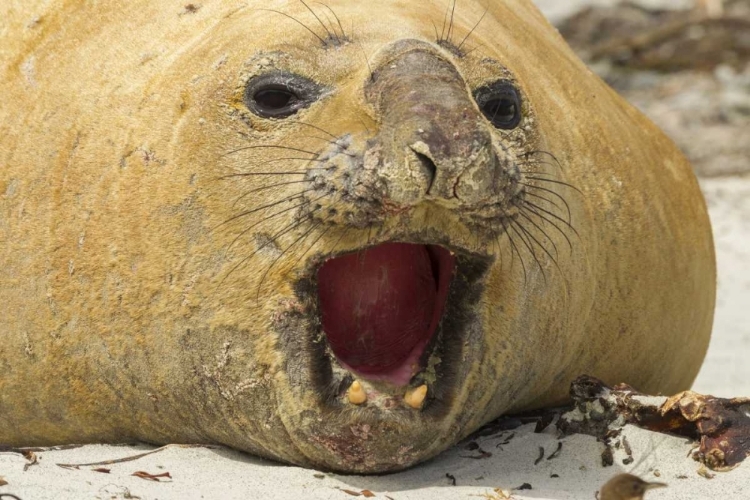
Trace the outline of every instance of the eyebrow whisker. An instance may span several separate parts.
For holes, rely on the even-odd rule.
[[[304,0],[300,0],[301,3],[306,7],[308,11],[310,11],[315,18],[320,24],[326,32],[329,38],[334,38],[336,39],[339,44],[340,42],[337,35],[335,37],[331,33],[327,26],[322,21],[320,18],[310,7]]]
[[[290,15],[280,11],[271,9],[264,9],[262,8],[257,10],[272,12],[276,13],[291,19],[303,27],[318,39],[325,47],[329,44],[321,36],[316,33],[309,27],[299,20]]]
[[[341,22],[339,18],[331,7],[324,3],[320,2],[314,2],[323,6],[329,10],[336,20],[339,27],[341,31],[343,39],[346,40],[346,35]]]
[[[485,10],[479,20],[472,28],[462,40],[458,46],[457,45],[457,50],[460,51],[462,47],[467,40],[480,24],[489,10],[489,4],[488,4],[485,9]]]

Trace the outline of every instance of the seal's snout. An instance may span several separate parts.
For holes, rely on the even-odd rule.
[[[498,188],[496,180],[499,163],[493,151],[492,140],[486,121],[477,108],[462,77],[453,65],[429,47],[415,42],[412,47],[386,62],[375,72],[373,82],[367,86],[367,98],[378,110],[383,118],[378,139],[389,156],[382,159],[381,174],[389,188],[389,197],[399,203],[414,204],[426,199],[450,205],[474,206],[489,198]]]

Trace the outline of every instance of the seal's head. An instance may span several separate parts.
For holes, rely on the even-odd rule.
[[[688,164],[667,139],[583,66],[530,2],[517,0],[444,6],[439,2],[341,2],[326,5],[286,2],[232,9],[212,5],[179,16],[184,30],[133,28],[129,45],[162,47],[151,60],[119,63],[115,84],[98,83],[96,100],[78,91],[79,108],[88,110],[66,168],[78,171],[79,192],[97,169],[92,161],[116,153],[117,193],[105,188],[83,196],[97,215],[92,220],[70,209],[51,224],[85,232],[87,255],[75,255],[76,279],[47,286],[64,311],[38,322],[65,323],[65,345],[49,358],[68,367],[75,384],[47,396],[73,418],[41,428],[27,426],[20,416],[41,411],[28,401],[16,412],[18,431],[5,440],[65,441],[71,438],[217,442],[283,461],[348,472],[382,472],[403,468],[433,456],[500,413],[562,402],[570,381],[582,373],[652,391],[670,392],[688,387],[703,357],[710,329],[714,296],[713,250],[705,207]],[[118,127],[102,123],[114,100],[123,107]],[[27,369],[14,372],[8,384],[19,395],[20,380],[35,380]],[[79,367],[64,357],[93,344]],[[65,243],[52,252],[54,262],[68,263]],[[82,33],[93,33],[87,16],[76,14]],[[111,33],[122,33],[123,16],[112,16]],[[62,135],[76,129],[62,119],[56,126]],[[128,416],[108,411],[124,403],[132,410]],[[31,361],[39,378],[45,364]]]

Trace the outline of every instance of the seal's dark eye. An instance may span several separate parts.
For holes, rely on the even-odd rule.
[[[516,89],[510,82],[502,80],[479,88],[475,92],[475,99],[480,109],[485,116],[496,128],[508,130],[517,127],[521,120],[521,99]]]
[[[249,110],[261,117],[281,119],[293,115],[299,110],[306,107],[319,98],[322,90],[321,86],[310,80],[301,76],[285,72],[276,72],[254,77],[248,82],[245,93],[245,102]]]
[[[282,86],[273,86],[268,88],[262,89],[255,93],[253,99],[257,106],[270,113],[274,113],[289,107],[299,100],[297,96],[290,90]]]

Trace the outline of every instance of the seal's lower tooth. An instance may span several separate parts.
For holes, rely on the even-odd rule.
[[[367,396],[359,381],[354,381],[351,385],[347,393],[349,402],[357,405],[362,404],[367,401]]]
[[[425,399],[427,392],[427,386],[424,384],[414,389],[408,389],[404,397],[404,400],[406,404],[415,409],[421,408]]]

